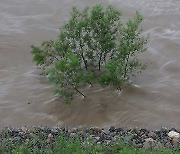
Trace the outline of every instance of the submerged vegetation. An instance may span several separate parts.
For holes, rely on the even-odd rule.
[[[125,83],[129,83],[130,76],[140,73],[146,66],[139,61],[137,57],[138,54],[146,50],[145,44],[146,45],[148,40],[148,36],[144,36],[141,34],[142,30],[139,26],[143,18],[139,12],[137,12],[134,18],[128,20],[125,24],[121,20],[121,12],[117,9],[111,6],[104,8],[99,4],[90,8],[86,7],[83,11],[79,11],[77,8],[73,7],[69,21],[60,28],[58,39],[43,42],[40,47],[35,46],[31,46],[32,49],[33,59],[36,63],[43,71],[50,81],[56,84],[55,92],[69,101],[73,98],[73,94],[77,92],[86,97],[79,87],[96,83],[98,83],[103,86],[113,85],[121,92],[121,86]]]

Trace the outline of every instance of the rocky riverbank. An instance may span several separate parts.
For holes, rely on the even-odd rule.
[[[107,144],[109,145],[115,142],[122,141],[127,144],[130,145],[135,146],[138,148],[144,148],[148,149],[157,148],[171,148],[171,149],[175,148],[180,151],[180,129],[170,128],[165,128],[165,127],[158,130],[151,130],[144,128],[132,128],[112,127],[114,126],[107,128],[91,127],[81,126],[75,127],[71,127],[71,128],[63,126],[64,127],[27,127],[17,128],[7,127],[1,130],[0,137],[0,142],[3,142],[3,140],[8,140],[9,143],[24,143],[28,144],[33,138],[40,139],[46,144],[53,144],[55,141],[57,136],[62,133],[71,138],[79,137],[82,141],[83,142],[88,140],[86,139],[90,139],[95,144]]]

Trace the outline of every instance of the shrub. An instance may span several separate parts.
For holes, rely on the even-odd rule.
[[[95,83],[99,83],[104,86],[111,85],[115,86],[120,91],[123,83],[128,83],[131,75],[134,75],[144,69],[145,65],[140,62],[137,57],[138,54],[146,50],[145,46],[148,40],[148,37],[141,34],[142,30],[138,27],[142,20],[142,15],[136,11],[136,15],[133,19],[129,19],[126,23],[122,23],[121,18],[121,12],[117,9],[111,6],[104,8],[99,4],[89,8],[87,7],[82,11],[77,10],[77,8],[73,7],[69,21],[60,28],[58,39],[43,42],[41,47],[31,46],[32,49],[33,59],[36,63],[43,71],[45,75],[47,75],[50,81],[56,83],[56,93],[68,100],[72,99],[74,93],[77,92],[86,97],[79,89],[79,87]]]

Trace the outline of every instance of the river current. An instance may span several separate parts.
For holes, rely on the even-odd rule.
[[[180,0],[174,0],[108,0],[106,1],[90,0],[0,0],[0,95],[0,127],[11,125],[19,126],[24,125],[59,125],[63,124],[76,125],[89,125],[106,126],[110,125],[155,127],[166,126],[180,126]],[[32,56],[30,52],[30,45],[34,44],[39,45],[42,41],[56,38],[58,34],[58,30],[61,25],[68,20],[72,6],[76,6],[79,8],[86,6],[91,6],[102,1],[103,5],[112,5],[122,10],[124,20],[134,16],[136,10],[140,11],[144,16],[144,20],[141,25],[144,29],[144,34],[150,34],[150,40],[147,52],[143,53],[140,58],[144,61],[149,63],[147,69],[133,80],[133,85],[125,86],[121,95],[109,88],[101,88],[97,86],[84,88],[84,92],[88,97],[83,99],[77,95],[71,104],[64,104],[61,100],[54,97],[52,93],[53,85],[48,83],[44,77],[40,76],[38,71],[34,63],[32,63]]]

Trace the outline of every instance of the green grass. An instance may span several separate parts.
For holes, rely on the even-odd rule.
[[[164,149],[166,148],[149,150],[145,149],[138,149],[132,146],[129,146],[121,142],[118,142],[110,145],[102,144],[94,144],[89,140],[87,140],[83,142],[77,137],[74,138],[70,138],[63,134],[59,134],[57,138],[53,141],[55,143],[51,144],[47,144],[47,136],[45,137],[43,133],[39,133],[41,134],[35,135],[30,139],[28,143],[22,140],[18,141],[12,141],[11,142],[10,137],[7,137],[1,141],[0,142],[0,154],[31,154],[29,153],[38,154],[169,154],[174,153],[174,154],[178,153],[177,151],[173,151],[170,149]]]

